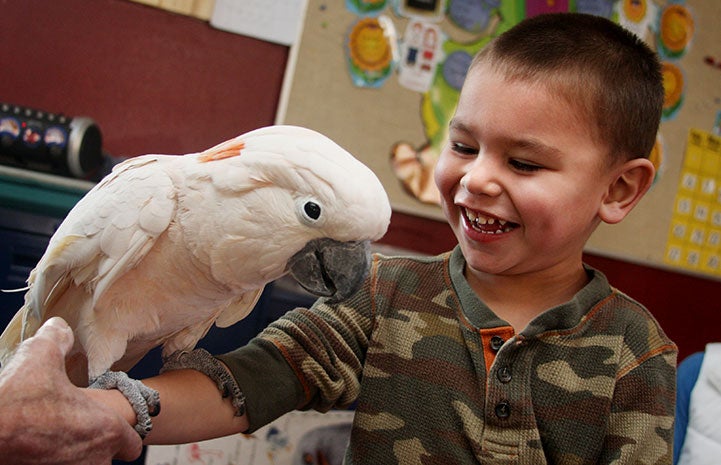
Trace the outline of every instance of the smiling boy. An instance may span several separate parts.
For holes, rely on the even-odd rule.
[[[637,203],[652,183],[654,167],[646,157],[655,141],[663,95],[659,71],[652,52],[632,43],[637,40],[621,29],[607,28],[605,22],[593,17],[554,16],[530,20],[495,41],[475,58],[450,127],[449,140],[434,174],[441,193],[444,212],[459,241],[474,288],[485,303],[520,331],[539,312],[568,300],[588,281],[582,265],[583,246],[601,221],[618,223]],[[611,49],[614,41],[626,42],[626,48]],[[619,94],[626,94],[627,101],[622,101]]]
[[[328,409],[358,402],[345,464],[423,463],[544,464],[671,464],[676,348],[645,307],[611,287],[603,275],[582,263],[583,245],[600,222],[618,223],[636,206],[652,182],[655,170],[647,158],[657,134],[663,97],[660,67],[654,53],[633,35],[604,18],[574,14],[535,16],[494,39],[471,64],[435,175],[444,212],[460,244],[453,251],[434,257],[376,257],[364,286],[347,300],[336,304],[321,299],[309,309],[292,310],[246,346],[210,362],[233,378],[220,380],[245,408],[236,410],[206,374],[182,368],[145,381],[160,392],[162,409],[147,440],[152,443],[183,442],[242,431],[252,431],[293,409]],[[115,404],[132,424],[135,417],[123,397],[112,393],[91,393]]]

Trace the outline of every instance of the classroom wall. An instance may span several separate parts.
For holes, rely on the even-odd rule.
[[[75,116],[84,115],[94,118],[103,132],[105,150],[115,156],[133,156],[145,153],[185,153],[202,149],[251,129],[274,123],[288,51],[286,47],[212,29],[204,21],[163,11],[124,0],[10,0],[0,5],[0,100]],[[603,270],[614,285],[641,301],[654,313],[672,339],[679,345],[681,358],[703,348],[706,342],[721,341],[721,282],[590,254],[586,258],[588,263]],[[451,248],[455,242],[449,227],[442,222],[394,212],[389,232],[381,242],[426,253],[437,253]]]

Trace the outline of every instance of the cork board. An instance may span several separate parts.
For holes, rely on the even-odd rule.
[[[419,149],[429,142],[429,132],[443,130],[429,128],[422,118],[424,94],[402,87],[394,74],[376,88],[360,88],[351,81],[346,55],[347,39],[352,26],[362,18],[339,1],[308,0],[306,16],[299,40],[292,50],[278,114],[277,122],[311,127],[331,137],[375,171],[388,192],[394,210],[432,219],[444,219],[438,205],[420,201],[409,194],[391,169],[390,156],[393,146],[399,142],[406,142]],[[664,261],[689,131],[694,128],[711,133],[718,129],[721,103],[721,9],[712,1],[688,0],[681,4],[692,19],[692,37],[681,52],[664,52],[664,58],[680,71],[683,84],[680,102],[662,123],[660,134],[661,160],[656,182],[644,200],[622,223],[613,226],[601,225],[587,246],[589,252],[638,263],[676,269],[674,265]],[[472,34],[458,27],[446,17],[439,24],[445,36],[472,54],[492,35],[499,33],[525,14],[526,3],[522,0],[502,0],[496,18],[491,18],[484,31]],[[657,31],[661,15],[673,2],[662,0],[648,0],[650,24],[644,31],[644,39],[656,50],[660,45]],[[381,13],[392,20],[401,36],[409,19],[398,16],[393,7],[389,6]],[[565,4],[568,10],[582,4],[601,3],[568,0]],[[446,55],[453,51],[444,48]],[[683,267],[680,271],[694,271]]]

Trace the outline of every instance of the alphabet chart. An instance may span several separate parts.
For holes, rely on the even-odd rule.
[[[721,277],[721,137],[696,129],[690,129],[688,136],[685,154],[675,201],[664,261],[668,264],[690,271]]]

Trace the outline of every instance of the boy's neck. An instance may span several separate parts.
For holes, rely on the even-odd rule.
[[[518,275],[495,275],[477,272],[467,267],[465,274],[470,286],[489,308],[499,317],[512,325],[516,333],[520,332],[537,316],[549,309],[569,301],[579,291],[588,283],[589,278],[581,263],[578,268],[565,273],[549,272]]]

